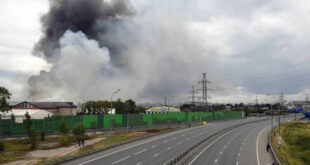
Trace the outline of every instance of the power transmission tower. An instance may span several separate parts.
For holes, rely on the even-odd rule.
[[[203,74],[203,78],[202,81],[199,81],[198,84],[202,84],[202,88],[197,90],[202,90],[202,105],[206,105],[208,108],[208,104],[207,100],[208,96],[207,91],[210,90],[212,90],[207,87],[207,84],[211,83],[211,82],[207,80],[206,73],[201,73]]]
[[[198,92],[195,90],[195,86],[193,84],[192,89],[190,92],[191,96],[189,97],[191,97],[191,101],[192,105],[196,104],[196,96],[194,95]]]
[[[256,95],[255,101],[255,105],[258,105],[258,99]]]

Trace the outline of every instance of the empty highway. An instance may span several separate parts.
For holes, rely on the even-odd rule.
[[[137,165],[148,164],[164,164],[180,154],[190,146],[215,133],[226,128],[242,123],[246,123],[252,121],[261,120],[264,118],[249,118],[245,119],[224,121],[218,121],[209,123],[205,126],[192,127],[165,134],[152,137],[134,142],[111,149],[100,152],[64,163],[68,165],[79,164],[81,165],[86,164],[92,165],[107,164],[132,164]],[[223,154],[234,153],[239,154],[239,143],[242,144],[244,137],[257,139],[255,138],[256,132],[248,135],[248,131],[259,130],[269,122],[260,122],[257,126],[255,123],[246,125],[231,131],[226,137],[218,141],[219,145],[212,145],[212,148],[201,154],[208,154],[212,149],[213,156],[208,159],[201,155],[193,164],[201,164],[201,162],[214,162],[217,154],[221,153],[222,145],[227,147],[227,152]],[[232,162],[232,161],[236,162],[235,158],[239,156],[233,155],[227,161]],[[252,149],[253,144],[250,139],[247,141],[251,143],[248,147]],[[220,157],[217,161],[226,164],[226,160],[221,160]],[[226,145],[226,141],[230,141],[231,145]],[[230,146],[234,146],[230,150]],[[254,155],[253,160],[256,160]],[[228,139],[233,137],[233,139]]]

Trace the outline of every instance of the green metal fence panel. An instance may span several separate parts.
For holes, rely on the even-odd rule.
[[[170,113],[146,114],[116,114],[112,115],[106,114],[92,115],[70,116],[55,116],[49,117],[42,119],[38,119],[32,120],[35,128],[36,132],[58,132],[61,120],[65,119],[69,127],[71,131],[77,123],[82,122],[86,129],[100,128],[109,129],[110,127],[110,118],[111,120],[113,128],[122,127],[148,126],[160,124],[167,124],[192,122],[209,121],[215,120],[238,119],[243,118],[243,112],[226,112],[222,111],[220,112],[192,112]],[[3,133],[22,134],[26,134],[27,132],[25,125],[25,121],[22,123],[14,123],[10,120],[0,120],[0,132]]]
[[[98,115],[85,115],[83,121],[84,127],[88,129],[89,128],[98,128]]]

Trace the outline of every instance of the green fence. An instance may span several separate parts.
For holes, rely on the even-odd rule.
[[[59,124],[62,119],[65,119],[69,126],[71,131],[76,123],[82,122],[87,129],[110,129],[110,118],[111,120],[112,128],[143,126],[149,126],[163,124],[185,123],[189,122],[210,121],[217,120],[238,119],[243,118],[243,112],[239,111],[237,112],[193,112],[171,113],[147,114],[119,114],[109,115],[105,114],[95,115],[69,116],[58,116],[48,117],[44,119],[37,119],[33,120],[34,127],[37,132],[57,132]],[[26,132],[25,123],[14,123],[10,120],[0,120],[0,133],[21,134],[25,134]]]

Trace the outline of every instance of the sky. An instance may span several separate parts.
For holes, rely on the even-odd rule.
[[[0,86],[7,87],[12,94],[12,100],[19,100],[80,101],[94,99],[104,99],[109,100],[111,93],[117,89],[122,89],[116,97],[123,99],[132,98],[140,103],[148,102],[155,103],[162,103],[165,96],[169,97],[167,101],[176,103],[189,101],[191,86],[195,85],[198,90],[198,81],[202,79],[202,73],[205,72],[210,82],[209,101],[215,103],[227,103],[254,102],[257,95],[259,103],[274,101],[265,94],[278,95],[283,92],[286,100],[304,100],[306,94],[310,93],[310,57],[309,53],[310,47],[310,2],[306,0],[295,1],[291,0],[237,0],[233,1],[215,0],[152,0],[133,0],[129,2],[134,12],[130,17],[122,19],[121,23],[109,25],[108,31],[101,35],[96,39],[90,38],[81,32],[66,31],[59,39],[60,45],[56,60],[46,57],[33,54],[34,45],[44,36],[40,18],[49,11],[49,0],[0,0]],[[121,46],[119,55],[114,55],[110,45],[116,44]],[[100,20],[96,27],[101,28],[106,26],[104,21]],[[36,95],[32,95],[34,87]]]

